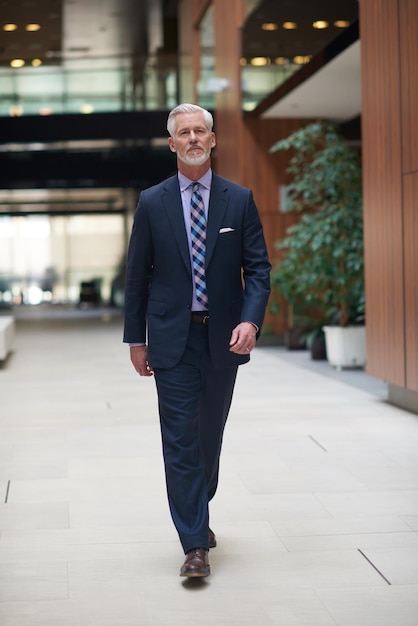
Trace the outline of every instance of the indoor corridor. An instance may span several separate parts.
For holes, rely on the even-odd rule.
[[[0,369],[0,626],[417,626],[418,615],[418,416],[391,406],[384,400],[383,385],[360,372],[333,372],[327,363],[312,363],[307,353],[290,354],[278,347],[256,347],[250,364],[240,368],[232,410],[225,434],[219,491],[211,507],[211,523],[219,545],[210,551],[211,577],[188,581],[178,576],[184,558],[169,515],[166,499],[154,380],[138,378],[129,361],[127,346],[121,343],[122,317],[86,312],[77,316],[43,319],[32,316],[18,318],[14,351]]]

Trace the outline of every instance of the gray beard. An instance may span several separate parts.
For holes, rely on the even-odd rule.
[[[208,159],[210,157],[211,151],[209,150],[208,152],[204,152],[201,157],[195,158],[191,158],[186,155],[182,157],[178,154],[178,158],[184,163],[191,166],[199,166],[204,164]]]

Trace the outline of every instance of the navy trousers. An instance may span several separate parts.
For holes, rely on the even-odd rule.
[[[213,368],[208,347],[207,326],[192,322],[184,355],[181,360],[174,368],[166,369],[156,368],[154,372],[157,387],[163,450],[168,498],[171,515],[185,553],[196,547],[208,548],[209,502],[215,494],[218,482],[219,462],[224,429],[231,403],[237,372],[236,366],[219,369]]]

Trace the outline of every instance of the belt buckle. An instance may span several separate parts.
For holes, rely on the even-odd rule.
[[[209,319],[209,315],[206,315],[202,317],[202,324],[204,325],[208,325]]]

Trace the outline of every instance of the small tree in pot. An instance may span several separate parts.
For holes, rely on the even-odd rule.
[[[293,150],[288,170],[293,179],[287,189],[287,203],[283,210],[303,212],[298,223],[288,228],[287,237],[277,243],[277,248],[281,250],[282,256],[273,273],[273,282],[279,285],[283,277],[293,274],[296,280],[292,280],[293,298],[303,298],[306,304],[314,306],[329,322],[343,327],[364,322],[364,265],[361,167],[359,155],[348,147],[344,139],[333,126],[317,122],[310,124],[273,145],[270,151]]]

